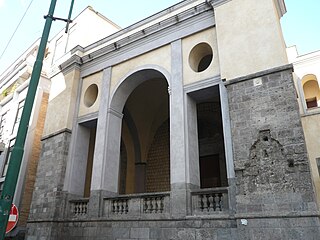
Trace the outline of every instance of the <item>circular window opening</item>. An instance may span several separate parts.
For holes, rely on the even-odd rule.
[[[91,107],[95,102],[97,98],[98,94],[98,86],[95,84],[93,84],[89,86],[86,90],[84,96],[84,103],[86,107]]]
[[[213,53],[212,49],[209,44],[205,43],[201,43],[194,46],[189,55],[189,64],[193,71],[197,72],[201,72],[207,69],[211,63],[213,58]]]

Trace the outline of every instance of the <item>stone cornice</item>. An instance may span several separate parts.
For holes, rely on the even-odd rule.
[[[208,12],[207,17],[211,19],[211,26],[214,26],[214,18],[211,6],[210,6],[205,2],[202,3],[177,14],[155,24],[148,26],[144,29],[122,38],[118,36],[119,32],[104,39],[96,43],[95,44],[94,48],[98,48],[101,44],[103,47],[81,57],[73,57],[62,64],[60,66],[61,71],[65,71],[66,68],[72,65],[75,60],[83,71],[83,64],[87,68],[105,61],[105,58],[110,59],[121,54],[121,50],[131,46],[125,50],[130,51],[135,48],[155,41],[166,36],[171,32],[172,33],[179,32],[179,29],[188,28],[196,23],[194,22],[201,22],[203,19],[199,17]],[[79,46],[73,50],[74,53],[78,51],[81,55],[93,47],[91,44],[88,48],[83,48]],[[112,42],[104,47],[103,44],[106,42]],[[198,32],[204,29],[197,29]],[[115,39],[114,43],[111,39]],[[170,42],[166,42],[167,45]],[[161,45],[156,46],[160,47]]]
[[[225,83],[223,84],[227,85],[225,86],[249,80],[260,77],[270,74],[283,71],[290,70],[293,72],[293,65],[291,64],[287,64],[282,66],[281,66],[265,70],[261,71],[255,73],[240,77],[225,81]]]
[[[287,12],[286,7],[284,0],[274,0],[275,5],[278,13],[279,18],[280,18]]]
[[[59,130],[55,132],[42,137],[41,140],[42,141],[43,141],[56,136],[62,134],[67,133],[71,134],[72,132],[70,129],[66,128]]]
[[[98,117],[98,112],[92,112],[94,113],[90,113],[85,115],[79,116],[77,121],[78,123],[78,124],[87,122],[93,120],[97,119]]]
[[[206,0],[207,4],[211,5],[213,8],[217,7],[227,2],[231,1],[233,0]]]
[[[65,74],[72,70],[76,68],[76,69],[80,69],[83,62],[81,57],[77,55],[72,55],[70,58],[59,66],[59,69]]]
[[[88,51],[99,46],[100,45],[104,43],[106,43],[113,39],[115,39],[122,36],[127,34],[131,31],[142,27],[168,14],[186,6],[193,3],[199,1],[197,0],[185,0],[159,12],[133,24],[109,36],[101,40],[86,47],[85,46],[85,51]]]
[[[84,56],[82,59],[84,64],[92,59],[107,53],[118,50],[123,47],[139,40],[160,32],[164,30],[189,19],[209,10],[211,9],[205,2],[200,4],[183,12],[177,14],[162,21],[160,21],[137,32],[122,38],[104,47]],[[115,38],[115,36],[111,35],[109,41],[112,41],[112,38]],[[97,42],[97,44],[101,44],[104,42]],[[108,42],[107,39],[102,40]],[[88,50],[86,47],[85,49],[87,52]]]
[[[221,83],[222,83],[220,75],[217,75],[210,78],[205,79],[200,81],[188,84],[184,86],[184,91],[187,93],[201,89],[206,88],[217,85]]]

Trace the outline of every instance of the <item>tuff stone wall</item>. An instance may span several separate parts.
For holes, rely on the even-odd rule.
[[[307,155],[303,132],[298,109],[297,97],[293,82],[291,65],[280,68],[270,70],[242,78],[237,79],[227,83],[232,133],[237,192],[236,193],[236,217],[250,220],[243,234],[247,236],[254,234],[261,236],[275,236],[275,231],[281,235],[281,239],[300,239],[302,226],[307,225],[309,230],[320,234],[319,221]],[[296,217],[301,217],[301,225],[297,225],[298,230],[292,227]],[[291,232],[296,231],[296,238],[289,238]],[[280,230],[282,223],[289,228]],[[306,234],[304,239],[315,239]],[[264,225],[257,225],[258,221],[263,221]],[[289,216],[295,216],[291,219],[283,219]]]
[[[70,130],[64,130],[56,134],[49,136],[42,140],[42,150],[38,166],[34,192],[28,221],[29,223],[35,221],[47,219],[55,219],[63,216],[65,209],[65,195],[62,191],[65,174],[67,158],[71,135]],[[32,229],[33,225],[28,224],[28,228]]]
[[[237,239],[235,226],[236,226],[235,220],[224,220],[222,219],[214,221],[209,219],[191,220],[182,219],[173,221],[174,220],[142,221],[114,221],[84,222],[82,221],[65,223],[61,222],[57,224],[50,237],[44,239],[75,240],[95,239],[98,240],[180,240],[220,240]],[[29,235],[28,240],[36,240],[41,239]],[[39,224],[39,227],[45,228],[48,224]],[[31,233],[33,235],[38,235],[34,229]]]

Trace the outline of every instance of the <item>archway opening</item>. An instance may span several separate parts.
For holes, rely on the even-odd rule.
[[[320,93],[319,84],[315,75],[311,74],[307,74],[309,75],[305,75],[302,80],[304,96],[307,108],[309,109],[318,107],[320,102]]]
[[[192,99],[196,107],[197,121],[198,147],[199,159],[200,188],[211,188],[228,186],[226,164],[224,140],[222,118],[220,98],[219,86],[214,86],[192,92],[188,94]]]
[[[148,77],[131,91],[125,103],[122,111],[123,115],[121,133],[120,159],[119,182],[119,193],[124,194],[150,192],[159,192],[170,191],[170,147],[169,134],[169,104],[168,85],[166,80],[163,76],[148,74]],[[125,81],[131,80],[127,78]]]

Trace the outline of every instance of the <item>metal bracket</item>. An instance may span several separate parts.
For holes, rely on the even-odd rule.
[[[72,23],[72,20],[71,19],[67,19],[56,17],[50,15],[46,15],[45,14],[44,19],[50,18],[54,21],[58,20],[63,21],[68,23]]]

